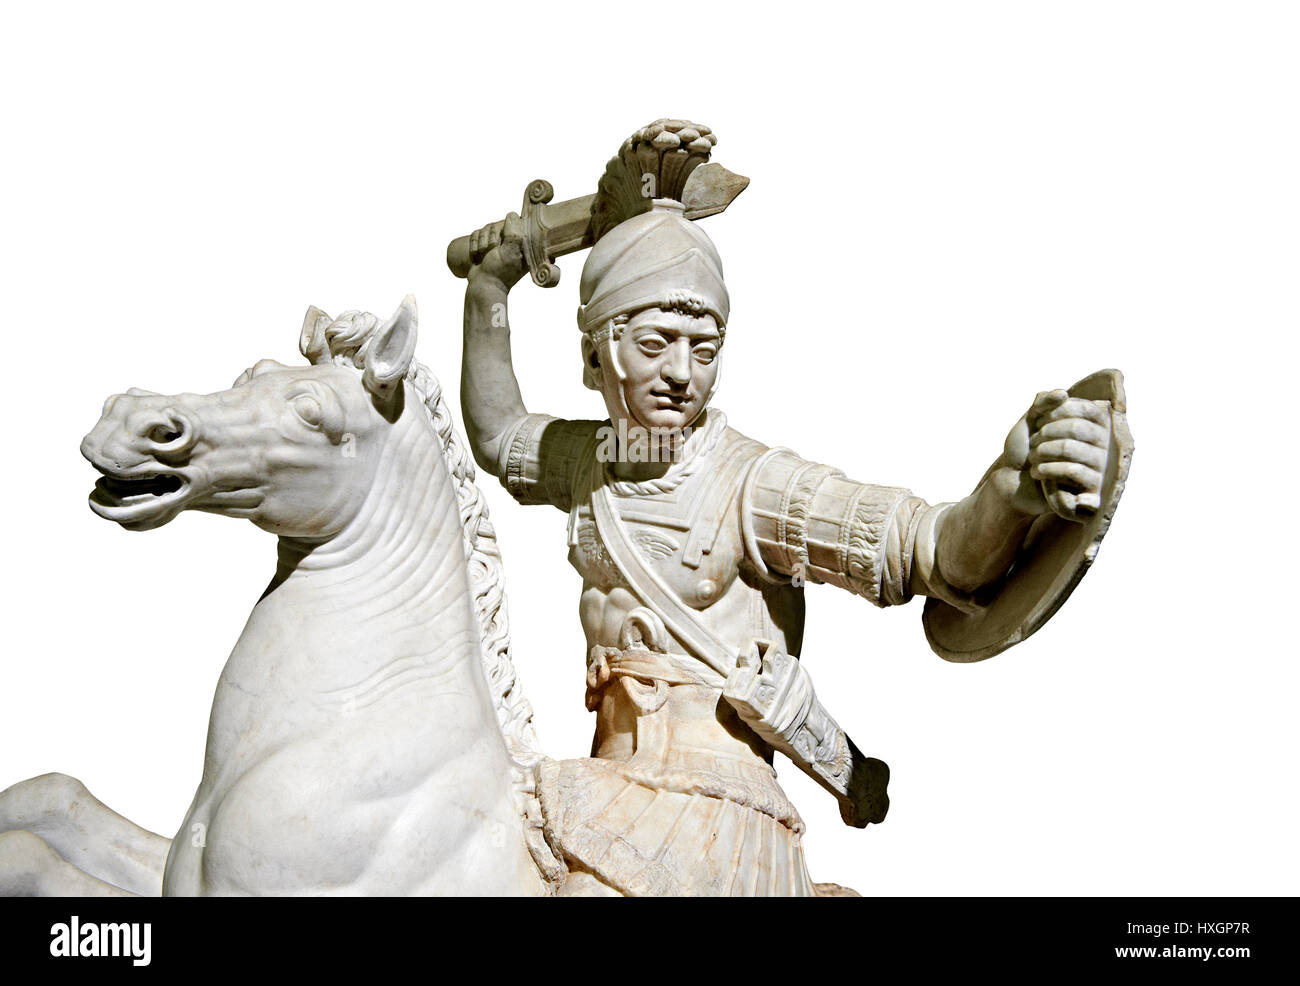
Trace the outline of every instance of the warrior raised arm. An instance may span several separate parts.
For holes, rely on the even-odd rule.
[[[502,437],[527,414],[513,366],[507,312],[509,290],[527,272],[520,244],[511,242],[502,243],[503,221],[485,227],[472,235],[472,256],[475,263],[469,272],[464,304],[464,330],[461,402],[467,436],[477,464],[493,475],[499,475],[498,459]]]
[[[693,220],[721,213],[747,186],[750,180],[708,160],[717,140],[708,127],[680,120],[659,120],[633,134],[607,166],[596,193],[553,204],[551,183],[538,179],[526,188],[521,211],[450,242],[446,262],[457,277],[468,277],[464,321],[464,363],[461,392],[463,413],[476,461],[495,475],[502,475],[507,432],[520,424],[526,413],[512,366],[507,309],[509,290],[527,272],[538,285],[555,287],[561,274],[553,259],[588,247],[621,221],[652,208],[654,202],[674,201],[684,219]],[[583,351],[588,366],[583,380],[595,390],[596,353]]]

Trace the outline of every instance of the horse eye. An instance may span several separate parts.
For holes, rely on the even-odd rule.
[[[316,398],[309,395],[303,394],[294,398],[292,402],[294,411],[304,422],[313,427],[319,427],[323,420],[323,410],[320,403]]]

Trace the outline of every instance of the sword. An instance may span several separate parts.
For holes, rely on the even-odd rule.
[[[561,270],[554,262],[556,258],[590,247],[598,237],[592,221],[602,192],[556,203],[552,202],[554,191],[552,184],[544,179],[536,179],[526,188],[520,212],[505,216],[502,241],[519,243],[533,281],[541,287],[553,287],[559,282]],[[734,173],[715,162],[699,164],[691,170],[681,194],[685,218],[698,220],[724,211],[749,184],[749,178]],[[456,277],[467,277],[471,267],[482,258],[473,254],[470,235],[451,240],[446,251],[447,266]],[[643,203],[631,208],[621,202],[622,220],[649,209],[653,201],[654,182],[643,182]]]

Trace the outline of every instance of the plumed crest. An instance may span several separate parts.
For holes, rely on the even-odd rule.
[[[650,210],[654,199],[682,201],[687,180],[696,167],[707,162],[717,139],[709,127],[687,121],[664,118],[640,129],[625,141],[616,156],[610,160],[599,183],[596,199],[592,209],[592,230],[595,241],[623,221]]]

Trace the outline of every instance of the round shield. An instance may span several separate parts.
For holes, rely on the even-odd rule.
[[[1122,374],[1114,369],[1095,372],[1068,389],[1070,396],[1108,403],[1111,417],[1109,458],[1098,507],[1083,523],[1066,520],[1049,511],[1034,522],[1013,565],[1002,579],[979,594],[984,604],[972,613],[963,612],[936,598],[927,598],[922,620],[931,648],[946,660],[965,663],[984,660],[1028,638],[1042,626],[1066,600],[1092,564],[1114,514],[1126,482],[1134,446],[1125,418],[1125,399]]]

